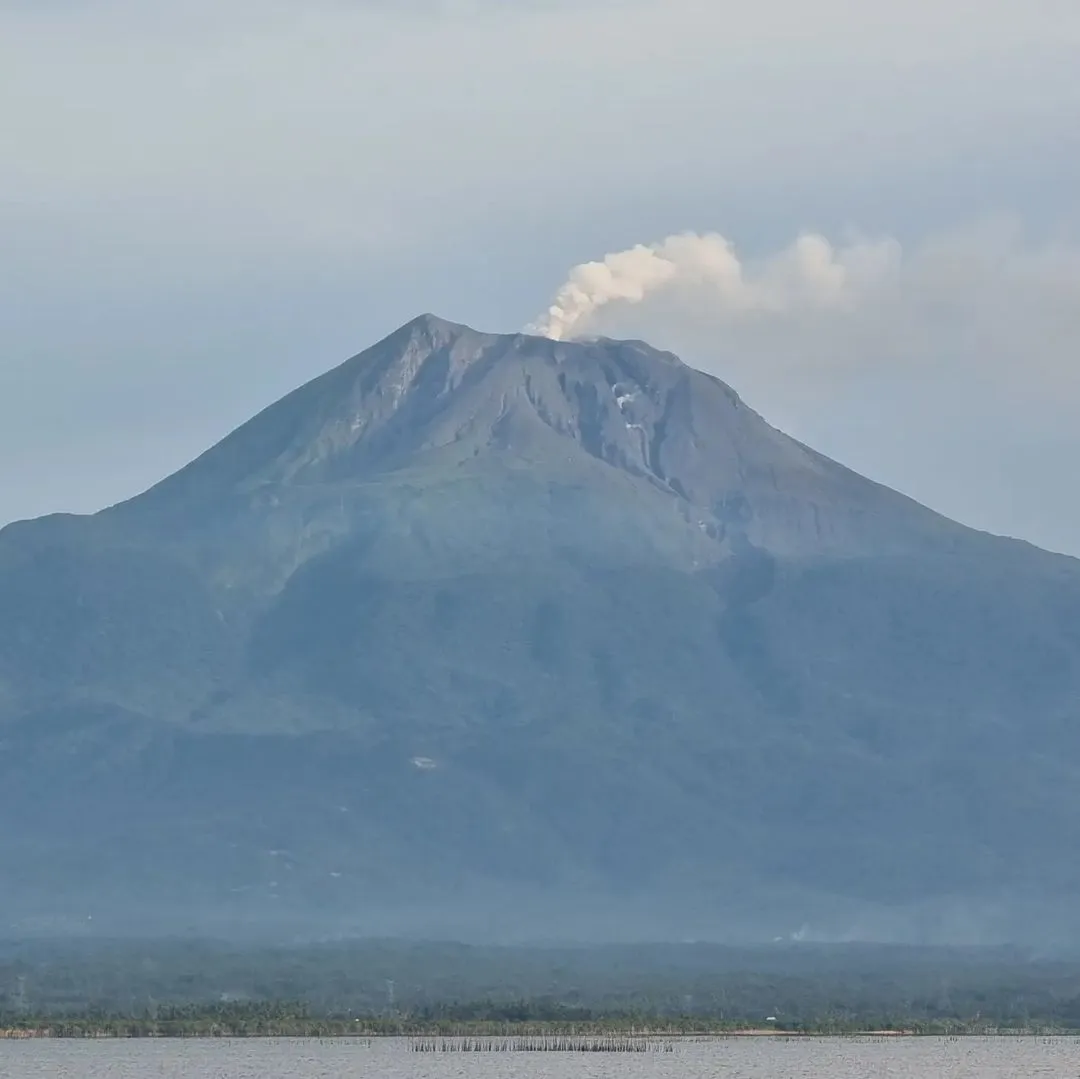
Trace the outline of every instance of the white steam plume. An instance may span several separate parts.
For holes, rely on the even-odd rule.
[[[781,313],[796,309],[825,309],[847,306],[865,287],[887,275],[899,262],[899,246],[892,240],[860,242],[839,249],[815,233],[801,235],[790,247],[759,262],[743,264],[730,241],[718,234],[682,233],[649,245],[640,245],[573,268],[545,315],[529,326],[527,330],[559,341],[584,333],[600,310],[613,303],[638,304],[653,294],[674,290],[692,290],[728,313]]]
[[[743,259],[722,235],[683,234],[573,268],[548,312],[532,329],[556,339],[592,334],[643,339],[730,383],[768,418],[810,445],[977,527],[1022,535],[1051,548],[1080,554],[1080,513],[1059,509],[1080,449],[1080,238],[1062,225],[1055,237],[1029,236],[1016,222],[994,218],[900,243],[892,238],[835,242],[807,233],[782,249]]]

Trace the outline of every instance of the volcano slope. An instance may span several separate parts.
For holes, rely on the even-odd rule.
[[[1041,939],[1076,933],[1080,830],[1080,562],[964,528],[838,465],[772,428],[723,383],[641,343],[487,335],[425,315],[265,410],[184,469],[138,497],[88,518],[60,515],[12,525],[0,532],[0,911],[21,932],[101,928],[436,934],[493,938],[851,936],[918,940]]]

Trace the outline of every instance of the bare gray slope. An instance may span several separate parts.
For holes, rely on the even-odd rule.
[[[552,924],[647,935],[769,933],[800,922],[930,938],[957,932],[945,914],[960,908],[988,934],[1021,935],[1073,927],[1067,899],[1080,881],[1060,846],[1079,840],[1080,563],[963,528],[825,458],[773,429],[722,383],[638,342],[557,343],[524,335],[485,335],[426,315],[265,410],[190,465],[144,494],[92,518],[51,517],[0,531],[0,820],[26,822],[0,836],[8,913],[69,912],[63,895],[87,896],[161,925],[182,908],[199,918],[286,919],[303,926],[448,928],[530,906],[523,936]]]

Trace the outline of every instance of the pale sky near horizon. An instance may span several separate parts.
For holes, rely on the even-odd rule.
[[[455,2],[196,0],[176,6],[120,0],[0,0],[0,522],[61,510],[89,512],[149,486],[283,393],[370,344],[422,310],[489,330],[516,330],[543,312],[575,265],[687,231],[721,234],[733,243],[740,291],[689,263],[639,305],[615,299],[585,329],[644,337],[723,377],[772,422],[845,463],[967,523],[1080,555],[1080,499],[1073,497],[1080,438],[1080,7],[1074,0],[798,0],[462,0]],[[803,234],[820,235],[812,266],[795,258]],[[818,304],[818,284],[839,281],[833,303]]]

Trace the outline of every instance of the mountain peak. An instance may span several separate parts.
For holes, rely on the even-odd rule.
[[[425,312],[414,317],[404,324],[384,340],[392,341],[400,335],[423,334],[434,340],[448,341],[464,334],[474,334],[478,332],[466,325],[443,318],[430,312]]]
[[[451,895],[485,917],[500,896],[520,915],[518,897],[595,895],[606,914],[636,894],[646,906],[727,929],[783,900],[784,920],[851,928],[876,912],[892,926],[903,902],[921,927],[938,898],[947,921],[1040,881],[1074,925],[1078,872],[1060,850],[1080,834],[1073,719],[1080,683],[1080,564],[968,531],[824,458],[770,426],[722,383],[643,343],[485,334],[426,314],[277,402],[155,489],[97,517],[42,520],[0,534],[0,818],[21,821],[0,835],[0,917],[91,907],[127,916],[173,904],[252,921],[290,909],[306,920],[342,917],[372,933],[375,915]],[[273,853],[295,851],[284,876]]]
[[[551,482],[586,488],[635,488],[650,500],[658,498],[690,530],[721,546],[738,536],[777,551],[856,550],[871,545],[905,548],[953,527],[926,509],[839,466],[771,427],[724,383],[643,342],[606,339],[559,341],[527,334],[489,334],[424,313],[374,345],[272,405],[187,467],[128,506],[170,507],[190,520],[197,503],[290,497],[350,499],[361,485],[416,474],[442,477],[528,471]]]

